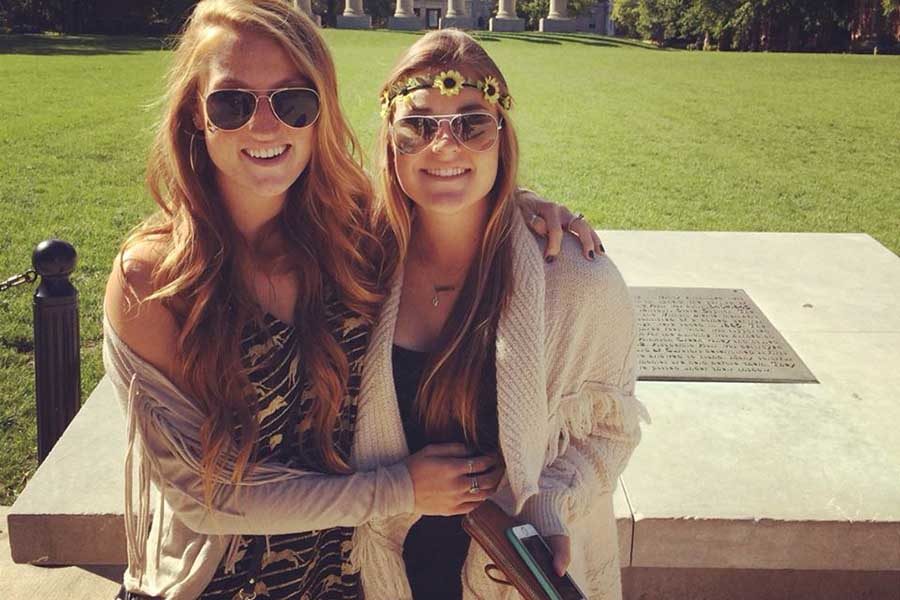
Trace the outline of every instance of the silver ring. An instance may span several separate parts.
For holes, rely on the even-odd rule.
[[[576,223],[577,221],[585,219],[583,213],[579,213],[571,220],[570,220],[565,229],[571,233],[575,233],[571,230],[572,225]]]
[[[533,227],[536,219],[540,217],[538,213],[532,213],[529,219],[529,225]]]
[[[471,483],[470,487],[468,491],[469,494],[475,494],[479,492],[480,488],[478,484],[477,477],[473,475],[471,478]]]

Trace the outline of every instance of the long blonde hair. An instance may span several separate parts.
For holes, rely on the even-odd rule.
[[[150,152],[146,183],[160,209],[128,237],[122,249],[148,239],[162,246],[162,259],[153,273],[154,293],[147,299],[157,299],[174,314],[180,330],[177,347],[178,375],[208,415],[200,433],[203,447],[202,470],[204,489],[209,502],[216,476],[223,468],[225,454],[236,456],[233,477],[237,481],[252,464],[259,433],[255,396],[240,357],[241,330],[251,319],[261,320],[261,311],[240,271],[247,247],[218,196],[202,137],[192,124],[208,63],[210,31],[219,28],[262,34],[280,45],[321,97],[313,154],[304,172],[290,188],[283,209],[269,227],[286,241],[274,262],[295,272],[300,285],[294,320],[303,353],[302,363],[318,401],[314,406],[313,433],[320,460],[332,471],[347,472],[346,460],[334,448],[333,429],[346,392],[349,373],[347,357],[326,327],[325,309],[328,291],[333,291],[347,307],[373,322],[381,300],[371,257],[377,255],[378,241],[367,231],[372,195],[371,185],[361,166],[359,146],[340,110],[334,63],[316,27],[305,15],[283,0],[204,0],[198,3],[182,32],[168,74],[164,113]]]
[[[489,194],[491,209],[479,252],[467,275],[458,299],[441,333],[437,348],[430,355],[418,390],[415,407],[429,434],[444,437],[459,425],[469,443],[478,446],[484,441],[484,433],[477,428],[478,402],[482,394],[495,392],[483,389],[482,372],[492,356],[498,321],[512,287],[512,256],[511,227],[516,211],[512,199],[516,185],[518,158],[517,138],[507,111],[497,104],[503,122],[499,142],[499,162],[496,180]],[[396,65],[382,88],[382,94],[393,85],[415,75],[434,74],[446,69],[459,69],[479,79],[491,75],[499,81],[501,93],[508,93],[508,85],[498,67],[481,46],[467,34],[453,29],[428,33],[410,47]],[[376,227],[384,239],[388,258],[387,273],[392,273],[405,259],[409,249],[413,211],[412,201],[402,191],[394,166],[395,157],[388,130],[394,112],[392,108],[379,132],[376,156],[380,176],[375,215]]]

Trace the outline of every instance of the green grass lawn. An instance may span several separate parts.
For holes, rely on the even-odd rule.
[[[900,57],[880,56],[712,53],[661,51],[608,37],[528,34],[481,34],[485,46],[505,72],[516,102],[514,116],[522,147],[521,182],[582,212],[600,229],[625,229],[867,232],[897,254],[900,244]],[[32,248],[39,240],[57,236],[73,243],[80,254],[75,283],[81,293],[82,392],[85,399],[100,377],[100,305],[107,272],[124,234],[153,208],[143,188],[144,159],[158,109],[153,104],[161,92],[161,78],[170,56],[157,40],[127,38],[0,36],[0,280],[29,267]],[[0,504],[11,504],[36,466],[31,329],[31,287],[0,293]],[[377,92],[384,74],[416,34],[324,30],[338,63],[343,105],[367,152],[379,122]]]

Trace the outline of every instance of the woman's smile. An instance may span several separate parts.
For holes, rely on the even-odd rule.
[[[428,168],[420,170],[427,176],[439,180],[458,180],[472,173],[472,169],[459,167],[451,168]]]
[[[242,155],[254,164],[265,166],[274,166],[282,163],[289,157],[292,146],[288,143],[275,146],[264,146],[249,148],[245,148],[241,150]]]

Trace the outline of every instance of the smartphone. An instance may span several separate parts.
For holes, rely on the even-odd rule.
[[[549,546],[532,525],[527,524],[513,527],[507,530],[507,535],[511,542],[537,579],[551,600],[588,600],[568,573],[561,577],[557,575],[553,567],[553,554]]]

